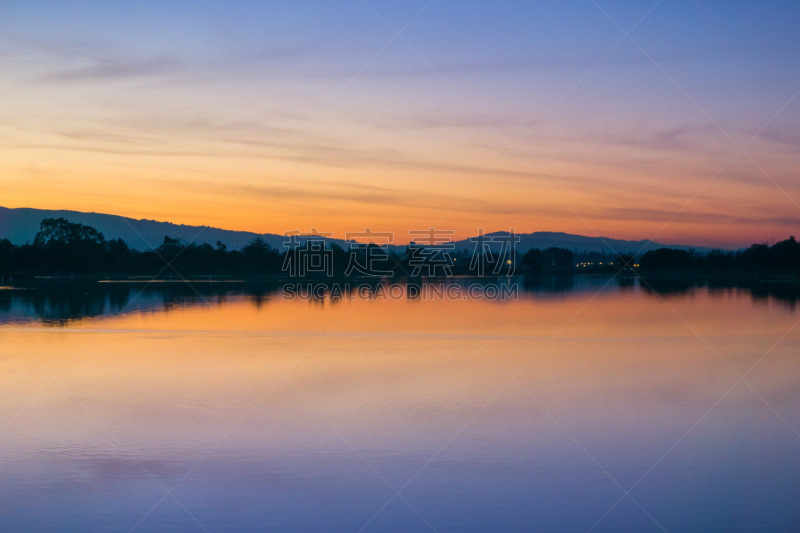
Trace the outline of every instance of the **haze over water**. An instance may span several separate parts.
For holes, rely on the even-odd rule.
[[[521,530],[604,531],[792,531],[800,525],[796,503],[800,494],[800,380],[796,299],[738,289],[689,288],[680,292],[654,292],[635,280],[577,276],[562,286],[520,287],[517,301],[348,299],[336,302],[284,300],[280,291],[257,294],[236,289],[172,295],[168,287],[141,289],[138,283],[116,301],[111,287],[100,305],[81,306],[75,294],[55,304],[13,289],[0,292],[0,529],[38,531],[498,531]]]

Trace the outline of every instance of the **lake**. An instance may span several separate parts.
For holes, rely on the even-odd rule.
[[[453,279],[429,284],[314,289],[199,280],[194,283],[55,283],[47,287],[0,288],[0,530],[5,531],[749,531],[800,531],[800,316],[796,283],[739,284],[594,276],[571,276],[492,282]]]

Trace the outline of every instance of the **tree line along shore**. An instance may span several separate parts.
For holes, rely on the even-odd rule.
[[[49,275],[148,276],[246,275],[259,276],[315,275],[358,276],[492,275],[599,272],[673,272],[759,272],[780,273],[797,276],[800,271],[800,244],[793,237],[771,245],[756,244],[739,251],[716,250],[706,253],[668,248],[654,249],[638,255],[610,253],[580,253],[563,248],[531,249],[521,253],[512,250],[498,251],[438,250],[412,245],[398,251],[384,249],[376,245],[359,245],[346,249],[336,244],[324,243],[322,249],[311,250],[301,246],[284,250],[276,249],[260,238],[255,238],[240,250],[228,250],[225,244],[189,243],[165,235],[159,246],[147,251],[134,250],[122,239],[106,240],[102,233],[89,226],[51,218],[41,220],[40,229],[32,243],[16,245],[0,236],[0,274],[5,278]],[[308,256],[311,252],[324,255],[309,263]]]

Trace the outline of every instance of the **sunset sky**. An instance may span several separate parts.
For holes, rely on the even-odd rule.
[[[409,242],[409,230],[433,227],[455,230],[457,238],[514,227],[518,232],[551,231],[731,248],[800,234],[800,2],[566,1],[465,2],[444,0],[243,2],[126,0],[0,3],[0,206],[91,211],[175,222],[272,233],[315,227],[338,236],[365,228],[395,232],[397,243]]]

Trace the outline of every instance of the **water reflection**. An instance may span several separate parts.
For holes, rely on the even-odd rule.
[[[795,309],[800,298],[800,280],[776,279],[758,279],[750,277],[740,277],[718,276],[712,277],[690,276],[661,276],[659,277],[642,277],[637,280],[639,285],[645,291],[663,296],[682,295],[701,289],[707,289],[712,292],[721,292],[736,290],[749,294],[754,300],[774,299],[786,303],[789,308]]]
[[[700,289],[712,292],[740,291],[756,300],[776,300],[794,311],[800,298],[800,283],[793,281],[766,281],[747,278],[686,276],[672,277],[604,276],[543,275],[509,278],[455,278],[435,281],[402,280],[396,281],[372,280],[301,283],[292,282],[291,296],[319,304],[333,304],[349,300],[403,299],[414,302],[426,298],[453,299],[470,298],[466,288],[483,288],[481,295],[486,299],[486,287],[499,289],[488,293],[488,299],[530,298],[547,300],[582,297],[585,293],[639,291],[667,298],[674,296],[690,296]],[[21,323],[35,321],[51,326],[65,326],[72,322],[94,317],[111,316],[128,313],[143,313],[174,309],[188,306],[220,304],[230,297],[244,297],[258,309],[274,300],[285,298],[287,281],[256,281],[225,280],[211,282],[202,279],[186,282],[76,281],[48,280],[21,286],[7,286],[0,290],[0,323]]]
[[[72,322],[94,317],[111,316],[128,313],[154,312],[188,306],[221,303],[228,297],[234,295],[245,295],[257,307],[264,305],[282,289],[278,283],[263,282],[248,284],[233,281],[227,282],[206,282],[201,279],[188,282],[131,282],[61,281],[31,284],[25,286],[7,287],[0,292],[0,323],[19,323],[37,320],[46,325],[57,326],[67,326]]]
[[[179,284],[105,283],[4,290],[0,343],[0,531],[533,531],[696,531],[796,530],[800,442],[792,428],[800,428],[800,374],[797,362],[797,319],[791,301],[774,292],[696,283],[676,287],[629,277],[578,276],[571,278],[485,280],[475,285],[485,296],[493,287],[518,288],[517,299],[458,299],[473,280],[461,279],[401,285],[409,299],[392,300],[384,283],[350,286],[337,300],[331,283],[318,295],[286,300],[283,286],[239,282]]]

